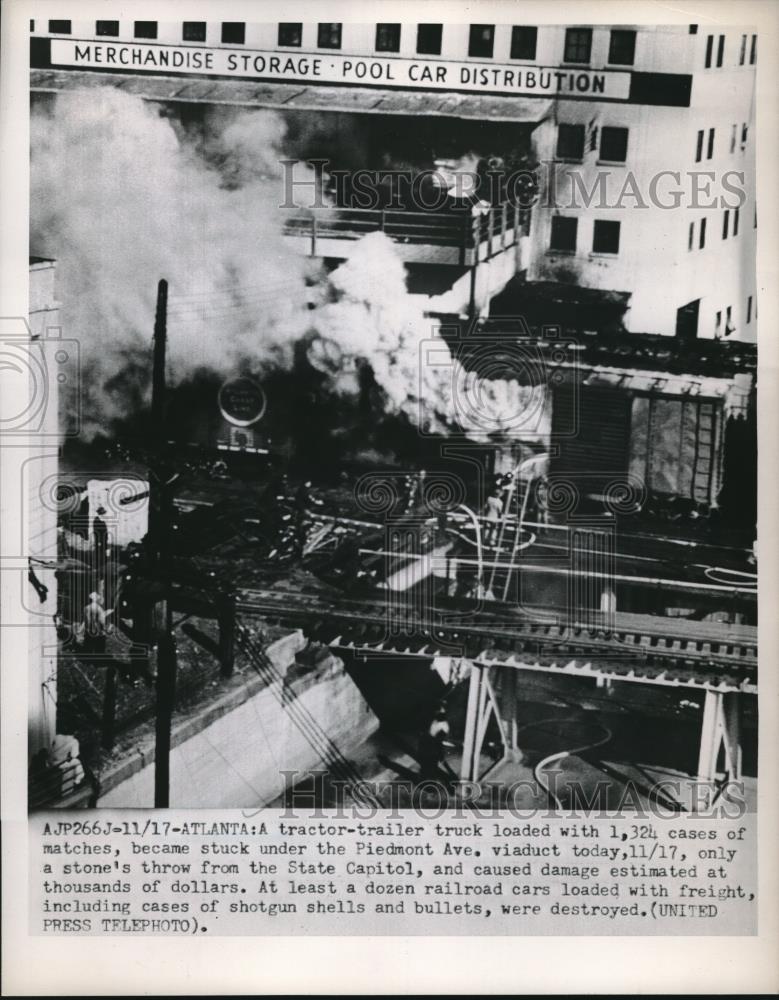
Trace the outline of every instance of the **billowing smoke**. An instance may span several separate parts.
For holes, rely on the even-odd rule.
[[[389,412],[403,413],[411,419],[437,427],[452,422],[451,372],[447,367],[426,363],[426,347],[434,338],[448,359],[449,352],[417,298],[407,293],[405,270],[388,236],[377,232],[362,238],[359,252],[332,273],[328,282],[334,301],[320,305],[312,316],[316,337],[309,348],[308,356],[314,366],[330,374],[336,386],[348,392],[355,386],[355,364],[361,360],[368,362],[378,383],[386,393]]]
[[[54,108],[34,113],[31,125],[31,247],[58,260],[63,320],[69,335],[79,339],[84,363],[85,414],[99,423],[121,412],[127,402],[125,374],[131,366],[147,372],[158,279],[165,277],[170,285],[169,360],[172,379],[181,381],[201,367],[228,373],[251,359],[257,368],[288,363],[291,345],[307,328],[306,279],[312,265],[281,238],[280,188],[275,178],[283,125],[273,113],[258,112],[241,120],[234,117],[213,140],[218,166],[208,163],[155,106],[111,88],[58,95]]]
[[[160,276],[169,280],[169,375],[179,383],[204,370],[229,375],[243,370],[256,374],[290,367],[302,341],[311,365],[328,376],[332,392],[347,396],[360,393],[360,370],[367,364],[385,397],[385,410],[441,430],[455,422],[451,388],[462,375],[440,336],[435,347],[436,364],[429,364],[426,346],[437,335],[418,298],[407,293],[405,269],[388,238],[379,232],[364,237],[354,255],[328,276],[284,237],[279,160],[285,156],[286,124],[275,112],[233,111],[209,115],[192,130],[160,107],[110,88],[60,94],[52,106],[36,110],[32,118],[31,247],[58,260],[63,320],[67,333],[82,342],[84,415],[94,432],[147,397],[156,288]],[[490,394],[502,409],[504,389]],[[483,436],[484,425],[469,428],[475,436]]]

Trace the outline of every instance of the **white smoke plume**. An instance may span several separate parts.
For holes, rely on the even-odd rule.
[[[436,335],[434,327],[417,298],[407,293],[405,269],[388,237],[378,232],[362,237],[358,252],[330,275],[329,286],[336,300],[318,307],[311,318],[318,336],[309,349],[309,358],[314,365],[330,374],[337,386],[348,392],[354,383],[355,362],[359,359],[369,362],[378,383],[386,393],[388,410],[403,413],[415,422],[420,419],[435,426],[451,422],[451,373],[443,372],[426,365],[420,355],[425,341]],[[442,350],[447,350],[442,340]]]
[[[158,106],[110,88],[59,94],[53,106],[34,111],[31,130],[31,248],[58,260],[63,319],[68,335],[80,340],[84,377],[82,396],[88,433],[125,414],[148,381],[157,281],[163,276],[169,283],[169,376],[176,383],[203,369],[231,376],[242,369],[257,373],[291,365],[295,344],[306,337],[310,363],[330,376],[331,390],[349,396],[359,393],[358,364],[369,363],[390,411],[443,432],[456,421],[452,390],[463,375],[439,337],[441,365],[426,365],[419,348],[437,334],[418,297],[407,294],[405,269],[388,237],[378,232],[362,238],[355,254],[328,277],[284,237],[279,160],[285,155],[285,123],[275,112],[216,109],[193,134]],[[493,408],[510,410],[517,396],[498,382],[487,391]],[[466,431],[483,438],[486,424],[478,417]]]
[[[356,361],[367,360],[386,395],[388,411],[403,414],[429,432],[445,434],[456,426],[474,440],[486,441],[492,434],[505,434],[535,439],[548,430],[544,387],[536,380],[524,385],[509,376],[513,371],[529,370],[520,353],[510,354],[504,377],[493,378],[478,370],[466,371],[452,355],[431,318],[426,315],[422,298],[407,293],[405,268],[387,235],[378,232],[362,237],[358,252],[330,275],[328,285],[336,301],[319,306],[311,316],[317,337],[308,349],[308,358],[317,368],[329,374],[335,387],[346,394],[357,391]],[[491,363],[488,367],[496,376],[501,364]]]
[[[57,259],[63,319],[69,335],[78,338],[85,365],[86,417],[99,422],[121,412],[127,400],[112,394],[112,383],[133,363],[147,370],[158,280],[163,277],[169,281],[169,367],[173,380],[182,380],[201,367],[229,373],[250,357],[256,366],[288,363],[292,343],[304,332],[308,321],[305,283],[311,264],[281,238],[280,186],[274,177],[284,126],[272,112],[251,114],[251,128],[234,118],[214,141],[220,155],[219,169],[208,164],[153,104],[110,88],[59,94],[52,110],[35,111],[31,125],[31,248]]]

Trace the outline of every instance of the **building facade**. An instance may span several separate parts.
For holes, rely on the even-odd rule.
[[[757,36],[732,30],[716,35],[684,27],[625,29],[548,29],[546,57],[574,55],[572,39],[579,39],[579,56],[592,67],[605,68],[617,60],[628,62],[635,74],[651,75],[659,92],[662,78],[678,81],[682,74],[689,78],[689,99],[673,104],[648,90],[646,103],[557,100],[554,115],[537,130],[540,160],[553,163],[554,203],[536,209],[529,280],[565,280],[590,288],[631,293],[624,323],[629,331],[686,337],[756,339],[756,211],[754,193],[754,74]]]
[[[408,129],[448,131],[461,139],[460,156],[475,159],[503,154],[488,124],[500,125],[506,146],[516,147],[525,135],[540,179],[527,243],[512,264],[529,283],[573,285],[620,296],[627,304],[620,321],[625,331],[691,338],[756,340],[757,295],[754,263],[757,219],[754,191],[754,106],[757,35],[731,27],[713,34],[702,26],[598,26],[399,23],[286,23],[35,20],[31,22],[33,90],[54,90],[80,83],[99,84],[100,74],[140,76],[131,89],[151,99],[269,107],[374,118],[391,135],[390,115],[400,116]],[[453,271],[497,254],[484,225],[485,254],[448,253]],[[316,255],[346,253],[320,235],[300,247]],[[404,237],[398,241],[406,261],[444,260],[443,251],[426,257]],[[182,84],[182,78],[207,79],[208,87]],[[506,268],[499,268],[496,281],[505,282]],[[431,231],[428,243],[443,242]],[[490,295],[501,289],[489,281]]]

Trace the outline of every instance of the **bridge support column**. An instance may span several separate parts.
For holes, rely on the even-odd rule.
[[[470,682],[466,715],[461,772],[461,780],[477,782],[480,777],[480,765],[481,753],[491,715],[494,713],[503,746],[503,760],[520,761],[522,756],[517,743],[516,703],[517,699],[517,671],[508,667],[502,671],[500,688],[497,694],[493,686],[489,668],[471,661]]]
[[[523,754],[519,748],[517,735],[518,729],[517,714],[519,671],[511,668],[503,668],[501,675],[501,679],[499,703],[500,707],[500,716],[503,722],[501,729],[504,740],[504,759],[517,763],[522,760]]]
[[[484,668],[471,661],[468,699],[467,703],[463,749],[463,756],[461,766],[461,778],[465,781],[477,781],[479,772],[479,760],[481,749],[481,743],[478,738],[480,728],[479,721],[482,715],[486,696],[486,690],[484,682]]]
[[[740,780],[742,772],[742,752],[740,734],[740,709],[739,694],[735,692],[723,692],[707,689],[705,697],[698,766],[698,780],[715,785],[721,773],[717,766],[722,753],[725,780]]]

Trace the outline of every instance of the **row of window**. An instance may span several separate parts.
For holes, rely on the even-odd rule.
[[[715,129],[710,127],[707,139],[705,130],[699,130],[697,134],[695,158],[695,162],[700,162],[704,157],[705,148],[705,159],[710,160],[714,156],[715,136]],[[738,124],[733,124],[731,129],[729,153],[735,153],[738,142],[739,128]],[[740,145],[742,150],[746,147],[748,136],[748,123],[742,123],[740,131],[741,137]]]
[[[700,162],[703,157],[705,130],[699,130],[697,134],[696,152],[695,157],[695,162]],[[712,159],[714,150],[715,132],[714,128],[708,129],[708,140],[706,144],[706,159]]]
[[[732,312],[732,306],[727,306],[725,312],[725,320],[724,335],[728,338],[736,329],[733,323]],[[723,332],[722,324],[723,316],[722,310],[717,310],[715,318],[715,329],[714,333],[715,339],[721,338]]]
[[[554,252],[573,253],[577,252],[578,218],[567,216],[554,216],[551,221],[551,229],[549,250]],[[619,251],[620,237],[620,222],[609,220],[594,220],[592,253],[616,255]]]
[[[593,28],[567,28],[565,36],[563,62],[585,66],[591,59]],[[613,65],[632,65],[635,57],[636,31],[624,29],[611,29],[608,62]],[[472,24],[469,29],[468,56],[486,59],[493,57],[496,25]],[[514,25],[511,36],[510,58],[521,60],[536,59],[537,27]],[[416,25],[416,53],[426,55],[441,55],[443,24],[426,23]],[[377,23],[374,48],[379,52],[399,52],[402,25],[398,23]],[[342,23],[318,23],[317,47],[329,49],[340,49],[342,44]],[[303,24],[299,22],[278,23],[278,46],[283,47],[298,47],[302,45]],[[228,44],[245,44],[245,22],[221,22],[221,42]],[[191,21],[182,24],[182,41],[202,42],[206,40],[207,22]],[[134,38],[157,39],[158,21],[134,21]],[[116,20],[96,20],[96,36],[118,37],[121,23]],[[72,28],[70,20],[48,20],[49,34],[71,34]]]
[[[566,216],[556,216],[551,219],[550,251],[572,253],[577,252],[578,218]],[[609,220],[594,220],[592,253],[618,255],[620,239],[620,222]],[[740,218],[739,208],[723,210],[722,239],[738,235]],[[700,250],[706,247],[707,218],[699,220],[697,245]],[[696,222],[691,222],[689,226],[688,250],[693,250],[696,243]]]
[[[584,124],[560,124],[558,127],[556,153],[557,158],[563,160],[582,161],[586,146],[592,151],[598,150],[600,161],[623,163],[627,160],[628,137],[629,130],[623,127],[607,126],[591,128],[588,141]]]
[[[739,231],[740,215],[739,207],[732,210],[728,209],[723,210],[722,239],[726,239],[730,236],[736,237]],[[692,251],[697,244],[697,249],[704,249],[706,244],[707,220],[704,216],[699,222],[698,229],[698,237],[696,242],[696,225],[694,221],[689,224],[688,239],[688,251]]]
[[[734,208],[732,215],[732,229],[731,226],[731,210],[725,209],[723,213],[722,237],[723,241],[731,235],[734,237],[738,235],[739,229],[739,221],[740,217],[739,208]]]
[[[738,65],[743,66],[746,62],[748,45],[749,47],[749,65],[755,65],[757,56],[757,34],[752,34],[748,44],[748,34],[742,34],[740,43]],[[715,35],[708,35],[706,44],[705,59],[705,68],[711,68],[715,63]],[[716,68],[720,68],[724,65],[726,39],[726,35],[719,35],[716,44]]]
[[[719,339],[723,336],[728,337],[736,331],[733,314],[733,306],[728,306],[723,310],[717,310],[715,314],[714,335],[715,339]],[[747,296],[745,312],[745,325],[750,325],[753,318],[757,320],[757,305],[752,296]]]

